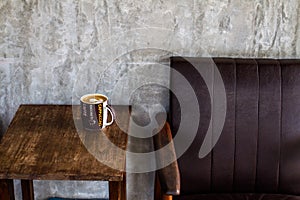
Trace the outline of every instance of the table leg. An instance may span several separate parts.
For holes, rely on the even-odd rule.
[[[3,200],[1,199],[10,200],[15,200],[14,193],[14,187],[13,180],[9,179],[3,179],[5,180],[0,180],[0,199]]]
[[[109,199],[112,200],[126,200],[126,180],[124,177],[123,181],[110,181],[109,184]]]
[[[31,180],[21,180],[22,193],[23,199],[24,200],[34,200],[34,196],[33,181]]]

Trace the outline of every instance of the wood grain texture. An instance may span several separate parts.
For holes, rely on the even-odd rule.
[[[125,168],[125,152],[120,150],[126,149],[127,141],[127,135],[123,131],[119,129],[116,123],[99,132],[88,132],[82,129],[80,125],[80,117],[76,111],[77,107],[73,107],[72,113],[72,106],[64,105],[21,105],[0,143],[0,178],[5,179],[22,179],[67,180],[90,180],[119,181],[123,181],[123,171]],[[91,154],[86,142],[82,140],[86,137],[94,149],[98,149],[98,154],[102,155],[101,159],[106,159],[104,163],[113,163],[115,167],[114,169],[100,162]],[[123,114],[128,115],[121,106],[114,107],[116,118],[125,123],[124,127],[128,128],[128,122],[124,122],[123,118]],[[111,150],[105,141],[99,140],[99,135],[104,136],[113,144],[117,147]],[[95,139],[92,143],[90,139]]]

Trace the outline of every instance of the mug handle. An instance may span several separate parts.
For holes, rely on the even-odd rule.
[[[111,108],[110,109],[107,105],[106,108],[108,111],[109,111],[112,118],[110,122],[106,122],[105,126],[108,126],[112,124],[114,120],[114,116],[112,111]]]

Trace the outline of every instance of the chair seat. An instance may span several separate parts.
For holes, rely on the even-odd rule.
[[[183,196],[185,195],[178,197],[174,196],[173,199],[176,200],[201,200],[300,200],[300,196],[289,195],[277,194],[258,194],[247,193],[243,194],[207,194],[193,195],[189,195]]]

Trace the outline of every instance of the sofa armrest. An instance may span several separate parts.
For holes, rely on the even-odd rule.
[[[158,170],[158,177],[162,191],[164,194],[169,195],[179,195],[180,193],[180,176],[175,150],[172,139],[172,136],[169,124],[166,122],[161,130],[154,137],[154,146],[156,150],[158,150],[164,147],[164,151],[159,152],[157,155],[157,161],[160,166],[164,165],[165,159],[166,158],[170,159],[170,155],[172,160],[174,160],[174,162],[163,168]],[[166,149],[165,145],[170,144],[168,143],[172,144],[167,147]]]

